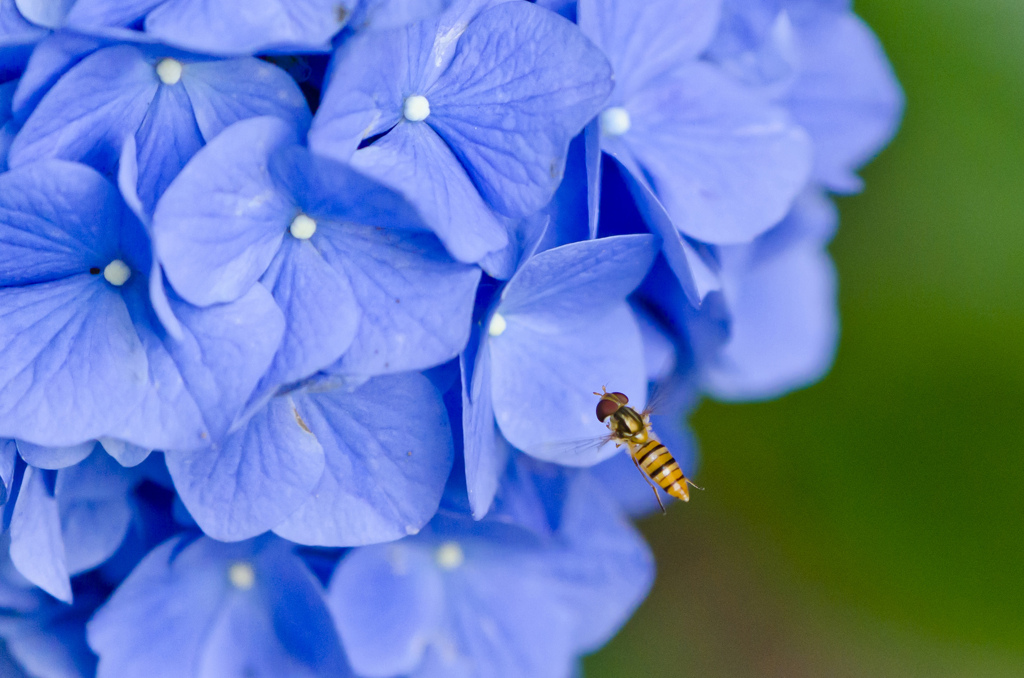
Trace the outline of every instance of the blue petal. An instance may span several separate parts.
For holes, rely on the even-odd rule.
[[[582,474],[565,484],[564,504],[553,507],[558,528],[553,538],[539,539],[524,530],[492,521],[475,522],[460,518],[439,516],[423,534],[394,544],[357,549],[341,561],[329,587],[329,602],[355,671],[363,675],[392,675],[399,673],[425,678],[434,676],[557,677],[568,675],[575,657],[600,645],[626,620],[649,589],[653,576],[652,558],[638,534],[602,494],[600,486]]]
[[[547,325],[533,327],[530,315],[509,315],[504,333],[487,339],[492,361],[492,397],[496,419],[503,435],[513,446],[537,458],[568,465],[591,465],[616,453],[614,446],[576,445],[579,441],[598,439],[608,431],[595,415],[596,398],[592,393],[603,386],[625,393],[640,406],[647,388],[640,330],[628,306],[621,302],[602,315],[564,329]]]
[[[502,214],[521,218],[538,210],[550,200],[562,179],[570,140],[594,117],[612,89],[611,68],[599,50],[565,19],[529,3],[509,2],[482,12],[460,36],[452,64],[425,95],[430,99],[432,112],[429,122],[450,145],[470,173],[484,198]]]
[[[0,174],[0,285],[9,286],[49,281],[70,275],[85,273],[93,266],[104,265],[116,257],[117,237],[109,226],[120,222],[122,209],[116,190],[99,174],[84,166],[66,162],[49,160],[36,163],[19,170]]]
[[[374,378],[352,393],[339,390],[295,395],[296,408],[325,450],[326,470],[309,500],[274,532],[294,542],[322,546],[350,546],[390,541],[419,531],[436,512],[454,456],[449,421],[440,395],[427,378],[415,373]]]
[[[448,7],[452,0],[361,0],[351,20],[350,26],[358,30],[385,30],[402,27],[417,21],[421,21],[439,13]]]
[[[117,46],[97,51],[69,70],[43,98],[15,139],[11,149],[9,163],[12,168],[43,158],[52,157],[81,160],[105,172],[110,172],[116,165],[124,137],[138,129],[160,85],[153,66],[145,58],[141,51],[131,46]]]
[[[17,449],[16,442],[12,440],[0,441],[0,500],[0,506],[3,506],[11,496],[12,484],[14,477]]]
[[[82,444],[64,447],[48,447],[35,445],[22,441],[18,441],[17,446],[20,455],[26,463],[37,468],[53,470],[74,466],[88,457],[95,447],[95,441],[88,441]]]
[[[402,84],[409,79],[409,56],[401,49],[408,42],[407,31],[363,33],[347,40],[335,54],[319,107],[312,123],[309,134],[309,146],[316,153],[347,161],[358,148],[362,140],[376,134],[383,133],[395,126],[402,118]]]
[[[542,249],[547,249],[572,242],[589,239],[590,235],[589,222],[590,199],[591,195],[590,178],[587,174],[588,150],[585,131],[571,141],[564,177],[553,198],[539,214],[549,215],[551,223]],[[597,158],[601,157],[599,147],[595,148]]]
[[[145,21],[146,32],[164,42],[193,51],[218,55],[251,54],[268,51],[288,52],[301,51],[328,51],[332,36],[341,29],[356,3],[351,0],[254,0],[242,11],[233,3],[212,3],[205,0],[169,0],[148,14]]]
[[[283,340],[269,372],[264,376],[261,390],[276,391],[277,387],[300,380],[335,363],[352,343],[358,330],[361,311],[346,276],[329,265],[311,242],[288,237],[260,282],[269,289],[285,316],[287,324]]]
[[[368,30],[383,31],[400,28],[415,23],[439,13],[452,4],[452,0],[361,0],[351,20],[351,28],[362,31]]]
[[[704,385],[715,397],[726,400],[770,399],[818,380],[829,368],[833,360],[838,338],[838,321],[836,305],[836,273],[827,252],[815,238],[796,243],[772,256],[751,261],[749,248],[730,248],[723,250],[723,293],[731,315],[729,338],[716,357],[705,369]]]
[[[31,46],[47,35],[48,31],[44,28],[27,21],[18,8],[16,0],[0,0],[0,46],[4,47],[11,46]]]
[[[168,678],[192,674],[201,657],[209,624],[223,605],[229,586],[227,571],[231,561],[221,562],[233,555],[240,560],[251,556],[251,549],[239,546],[226,546],[204,539],[176,553],[186,541],[182,536],[166,542],[150,552],[86,626],[89,645],[100,657],[97,675],[103,678],[143,675]]]
[[[260,59],[244,58],[228,60],[204,61],[184,64],[181,82],[187,92],[199,127],[205,140],[210,141],[225,128],[238,121],[261,116],[271,116],[279,118],[301,133],[309,129],[311,118],[307,102],[296,82],[281,68]]]
[[[13,116],[19,123],[23,123],[37,106],[42,98],[67,71],[84,58],[104,45],[102,41],[93,37],[79,35],[65,31],[59,31],[45,37],[35,46],[18,83],[13,102]]]
[[[10,557],[22,575],[54,597],[68,603],[72,601],[71,585],[65,557],[64,544],[61,532],[59,509],[56,499],[47,490],[42,471],[29,467],[25,473],[12,518],[10,530],[11,534]]]
[[[153,233],[155,249],[172,286],[187,301],[204,306],[238,298],[256,283],[274,257],[291,221],[299,211],[294,200],[279,187],[268,172],[269,159],[274,150],[296,141],[296,131],[285,122],[274,118],[264,117],[243,121],[226,130],[196,154],[163,195],[153,215]]]
[[[97,678],[118,678],[142,675],[153,678],[177,678],[189,676],[261,675],[309,677],[349,676],[317,582],[284,542],[263,540],[241,544],[222,544],[203,537],[190,544],[185,539],[175,538],[154,549],[133,571],[86,626],[89,644],[100,657]],[[250,587],[232,585],[229,572],[234,564],[248,565],[254,575]]]
[[[612,100],[628,98],[631,93],[684,64],[697,58],[709,44],[720,21],[722,0],[650,0],[640,3],[617,0],[579,0],[577,12],[580,29],[600,47],[609,58],[616,76],[616,92]]]
[[[386,31],[365,31],[345,41],[336,53],[331,65],[330,77],[310,133],[310,146],[317,152],[347,161],[363,139],[389,131],[402,119],[404,98],[411,94],[426,92],[452,60],[458,39],[472,19],[482,10],[506,0],[456,0],[448,11],[433,21],[423,21],[404,30]]]
[[[510,450],[496,426],[491,398],[491,377],[490,352],[485,342],[477,352],[475,366],[472,371],[471,383],[467,383],[467,354],[460,355],[462,378],[463,447],[468,495],[474,518],[479,520],[487,514],[494,500],[502,474],[506,467]]]
[[[384,229],[338,222],[325,229],[317,245],[325,259],[336,268],[345,271],[363,311],[363,318],[356,339],[336,368],[344,373],[365,376],[431,368],[456,357],[466,345],[480,272],[478,268],[459,264],[451,260],[433,234],[414,230]]]
[[[328,593],[328,604],[343,640],[350,663],[359,675],[376,676],[392,676],[412,673],[421,663],[430,638],[441,622],[444,608],[444,592],[441,574],[434,568],[430,552],[398,543],[353,550],[345,557],[332,579]]]
[[[117,174],[117,185],[122,198],[125,204],[146,229],[150,228],[152,208],[143,205],[138,191],[139,179],[138,150],[134,134],[125,138],[118,163]]]
[[[507,319],[513,316],[522,316],[522,321],[534,328],[558,327],[604,315],[610,308],[615,307],[644,279],[657,253],[657,240],[650,234],[617,236],[573,243],[540,253],[529,259],[509,282],[502,292],[498,312]]]
[[[85,621],[95,607],[95,595],[85,595],[71,607],[41,596],[31,614],[18,615],[4,639],[7,651],[12,655],[26,672],[19,670],[9,673],[4,672],[7,667],[0,660],[0,676],[30,676],[34,678],[86,678],[95,675],[96,660],[85,641]]]
[[[353,166],[403,194],[421,213],[455,259],[469,263],[480,261],[486,254],[501,249],[509,242],[506,230],[482,199],[458,160],[444,142],[426,125],[415,123],[400,123],[397,127],[374,144],[355,153],[351,161]]]
[[[167,452],[166,462],[178,492],[189,511],[206,534],[223,541],[238,541],[258,535],[279,525],[304,503],[324,472],[324,450],[302,420],[290,397],[279,397],[274,399],[250,420],[244,428],[230,436],[220,445],[191,452]]]
[[[465,344],[480,270],[453,262],[433,235],[425,231],[416,210],[394,192],[332,159],[315,155],[297,146],[278,152],[271,169],[296,198],[303,212],[316,220],[319,226],[310,241],[330,267],[347,277],[363,313],[358,335],[337,369],[362,376],[429,368],[454,358]]]
[[[179,358],[187,349],[181,350],[167,337],[153,316],[148,300],[148,286],[144,279],[131,280],[123,289],[121,300],[131,316],[134,332],[146,352],[147,371],[142,386],[142,399],[131,406],[125,403],[123,415],[117,425],[104,431],[101,436],[119,438],[148,449],[163,448],[194,448],[203,446],[212,431],[217,432],[215,420],[209,423],[203,420],[210,412],[204,413],[192,395],[183,376]]]
[[[631,302],[631,307],[636,315],[640,326],[644,344],[645,361],[647,378],[651,382],[660,382],[672,376],[676,370],[678,359],[678,352],[672,337],[660,318],[652,317],[652,313],[647,310],[642,300],[634,298]]]
[[[587,185],[588,230],[590,238],[596,238],[598,233],[598,226],[600,218],[600,206],[602,187],[601,163],[603,155],[601,150],[599,122],[595,119],[584,129],[585,145],[585,161]]]
[[[658,235],[662,240],[662,252],[691,304],[695,307],[699,307],[708,293],[722,288],[718,273],[679,232],[659,199],[644,178],[643,172],[633,163],[631,158],[625,157],[620,160],[621,172],[638,209],[652,232]]]
[[[120,295],[101,279],[86,273],[71,278],[19,288],[0,288],[0,350],[6,358],[0,365],[0,420],[5,422],[2,435],[51,446],[73,445],[115,432],[129,411],[141,404],[150,372],[146,353]]]
[[[904,106],[904,98],[892,69],[878,40],[867,26],[851,13],[819,22],[798,31],[803,68],[785,102],[798,122],[808,130],[815,144],[815,179],[833,191],[850,192],[859,190],[862,182],[853,173],[881,149],[894,135]]]
[[[808,179],[811,167],[811,143],[804,130],[794,125],[782,109],[765,104],[708,64],[693,63],[634,95],[623,104],[632,117],[632,128],[619,138],[603,137],[603,148],[630,167],[630,156],[651,178],[653,187],[679,231],[707,243],[723,244],[748,242],[783,218]]]
[[[263,552],[255,564],[257,576],[266,582],[260,596],[237,596],[228,602],[210,628],[206,643],[207,649],[198,668],[199,675],[213,678],[223,676],[250,676],[259,670],[263,675],[302,678],[345,678],[350,675],[328,612],[321,587],[299,559],[282,543]]]
[[[481,260],[479,265],[488,275],[497,280],[509,280],[521,264],[547,245],[547,237],[552,230],[552,216],[542,211],[513,223],[506,219],[509,242],[503,249],[489,254]]]
[[[124,467],[129,468],[137,466],[148,458],[152,450],[119,440],[112,438],[101,438],[99,442],[108,454]]]
[[[136,190],[147,215],[152,214],[158,199],[189,160],[203,146],[203,139],[193,113],[189,95],[184,87],[179,84],[170,86],[161,86],[154,97],[138,130],[134,132],[139,172]]]
[[[97,451],[81,464],[58,472],[54,493],[59,505],[67,568],[71,576],[95,568],[109,559],[117,550],[126,536],[132,517],[132,509],[126,498],[132,484],[131,479],[115,461],[105,454]]]
[[[315,219],[327,222],[342,221],[377,227],[393,227],[426,230],[415,208],[390,189],[354,170],[347,164],[332,158],[312,153],[303,147],[295,145],[278,151],[271,162],[271,171],[277,181],[293,195],[304,212]],[[312,240],[316,244],[316,234]]]
[[[637,530],[621,515],[613,501],[603,491],[599,484],[586,473],[570,484],[569,494],[562,511],[559,533],[570,550],[553,568],[559,583],[559,596],[572,609],[574,618],[573,641],[578,651],[589,652],[597,649],[606,643],[629,618],[649,591],[654,579],[653,557]]]
[[[51,0],[14,0],[17,8],[24,18],[38,25],[54,29],[59,28],[62,24],[67,13],[74,0],[59,0],[55,3]]]
[[[214,441],[225,435],[241,412],[260,379],[270,365],[284,333],[284,318],[268,291],[260,286],[256,286],[235,302],[200,309],[178,301],[171,302],[174,313],[181,321],[183,336],[177,340],[163,340],[189,390],[191,396],[202,411],[207,428]]]
[[[67,26],[75,28],[96,28],[129,26],[146,15],[151,10],[161,4],[165,0],[74,0],[66,19]]]

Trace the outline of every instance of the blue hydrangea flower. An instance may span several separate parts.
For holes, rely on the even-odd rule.
[[[202,305],[233,300],[265,284],[285,313],[288,330],[268,379],[273,387],[296,381],[334,364],[345,373],[364,376],[429,368],[455,357],[466,344],[479,270],[450,260],[434,236],[425,230],[417,213],[394,193],[337,162],[311,153],[299,145],[294,128],[277,119],[261,118],[236,124],[198,154],[162,197],[152,222],[159,256],[171,284],[184,299]]]
[[[701,364],[703,388],[719,399],[741,401],[772,398],[819,380],[832,364],[838,339],[837,294],[835,270],[826,249],[836,224],[835,209],[827,199],[813,192],[800,199],[791,214],[778,226],[750,245],[722,249],[722,302],[728,310],[728,339]]]
[[[84,33],[116,27],[126,27],[145,15],[150,8],[158,4],[161,0],[130,0],[126,2],[112,2],[108,0],[66,0],[62,2],[50,2],[46,0],[11,0],[9,10],[13,15],[16,11],[20,20],[35,26],[53,30],[68,29]]]
[[[648,482],[603,436],[592,392],[603,386],[658,403],[651,425],[690,476],[698,459],[686,419],[704,394],[731,401],[773,397],[819,378],[832,360],[837,333],[834,272],[826,250],[837,220],[826,193],[858,190],[856,170],[892,136],[903,98],[876,39],[844,0],[229,0],[0,0],[0,674],[49,678],[257,676],[551,676],[577,675],[579,657],[606,642],[648,592],[653,574],[651,555],[626,518],[657,510]]]
[[[572,675],[577,657],[604,644],[644,597],[654,578],[651,555],[635,530],[621,517],[614,502],[605,496],[600,485],[583,473],[564,478],[522,478],[518,503],[532,506],[532,528],[496,520],[477,522],[460,513],[442,512],[420,535],[390,544],[356,549],[343,558],[331,580],[327,600],[352,667],[358,675],[434,677],[517,676],[558,677]],[[561,501],[541,491],[542,484],[554,482],[563,492]]]
[[[336,54],[331,79],[310,133],[312,149],[343,159],[401,192],[418,208],[455,258],[474,263],[507,245],[507,237],[501,217],[525,218],[549,202],[561,179],[570,141],[596,113],[612,87],[610,68],[601,54],[574,26],[554,14],[523,1],[459,0],[441,17],[395,32],[366,33],[345,43]]]
[[[89,646],[99,655],[98,678],[137,676],[163,677],[244,675],[344,677],[350,675],[324,601],[321,586],[285,541],[271,538],[228,545],[203,537],[186,534],[171,539],[150,552],[87,624]]]
[[[260,115],[274,115],[305,129],[311,117],[304,97],[294,81],[284,71],[264,61],[251,58],[228,60],[206,60],[176,53],[122,45],[98,50],[68,71],[41,100],[13,141],[8,162],[12,168],[49,157],[86,162],[103,172],[113,173],[126,138],[132,138],[136,147],[139,172],[137,191],[147,212],[151,212],[159,196],[194,153],[227,126],[239,120]]]
[[[809,2],[801,0],[725,0],[722,23],[708,55],[729,72],[784,105],[810,134],[815,148],[813,180],[829,190],[842,193],[858,192],[863,184],[854,173],[893,137],[902,113],[903,95],[879,42],[867,26],[849,10],[849,1]]]
[[[418,531],[434,515],[451,468],[454,453],[449,423],[439,394],[427,379],[415,372],[374,378],[354,390],[325,378],[272,399],[246,426],[219,445],[193,452],[167,453],[167,464],[180,496],[206,534],[228,541],[245,539],[270,530],[299,543],[323,546],[349,546],[389,541]]]
[[[572,465],[590,465],[613,454],[616,448],[581,445],[581,441],[600,437],[608,431],[594,416],[594,389],[603,385],[634,394],[646,394],[642,341],[639,328],[625,298],[643,279],[656,253],[656,239],[647,234],[615,237],[569,244],[534,255],[523,264],[482,316],[477,347],[463,355],[463,429],[467,479],[474,516],[486,515],[507,459],[505,442],[537,458]]]
[[[25,470],[10,524],[10,557],[17,570],[30,581],[55,597],[68,603],[72,601],[71,577],[99,566],[111,557],[125,539],[133,513],[126,496],[134,483],[133,475],[121,472],[120,465],[98,448],[82,463],[54,472],[30,466]]]
[[[201,310],[163,295],[161,280],[149,276],[154,266],[147,233],[123,203],[116,189],[94,170],[79,164],[49,159],[0,174],[0,349],[5,357],[0,373],[1,435],[41,445],[66,446],[100,438],[116,438],[147,448],[194,449],[227,432],[275,353],[284,327],[281,315],[268,291],[257,287],[234,303]],[[161,318],[174,318],[180,336],[175,340],[164,328]]]
[[[146,33],[166,43],[206,54],[235,55],[275,52],[293,52],[330,51],[332,38],[346,25],[356,30],[385,30],[405,25],[439,13],[449,4],[449,0],[235,0],[212,3],[201,0],[150,0],[146,3],[154,7],[146,16],[144,24]],[[103,0],[112,4],[118,0]]]
[[[5,555],[0,562],[0,675],[12,678],[56,678],[71,676],[76,678],[95,675],[96,659],[86,643],[85,624],[105,595],[105,591],[93,591],[77,596],[72,605],[51,598],[19,575]]]
[[[600,147],[620,161],[636,181],[650,184],[677,229],[690,237],[710,244],[746,243],[778,222],[807,181],[812,155],[808,136],[783,111],[743,88],[713,66],[698,59],[714,35],[720,17],[718,0],[669,0],[639,4],[623,0],[579,0],[578,18],[582,30],[606,52],[616,72],[616,88],[599,119]]]

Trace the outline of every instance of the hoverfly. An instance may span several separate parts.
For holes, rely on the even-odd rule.
[[[628,396],[618,392],[608,392],[602,386],[602,393],[593,392],[601,398],[597,405],[596,412],[598,420],[607,424],[610,433],[608,439],[618,446],[624,445],[628,447],[632,461],[644,476],[654,492],[663,513],[665,508],[657,491],[655,483],[672,496],[683,501],[689,501],[688,485],[702,490],[688,479],[671,453],[657,438],[650,424],[651,406],[640,413],[628,405]]]

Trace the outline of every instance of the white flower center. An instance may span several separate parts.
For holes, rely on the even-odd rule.
[[[488,327],[488,334],[495,337],[499,336],[505,332],[507,328],[507,322],[500,313],[495,312],[490,321]]]
[[[296,238],[302,240],[308,240],[313,236],[317,228],[317,224],[315,220],[304,214],[299,214],[292,222],[289,229],[290,233]]]
[[[111,284],[118,287],[123,286],[131,276],[131,270],[126,263],[119,259],[115,259],[106,266],[103,272],[104,278]]]
[[[453,541],[449,541],[442,544],[435,552],[435,560],[442,569],[447,570],[453,570],[459,567],[464,563],[465,557],[464,553],[459,543]]]
[[[412,95],[405,99],[403,107],[403,115],[405,119],[411,122],[419,122],[425,120],[430,114],[430,104],[426,97],[419,95]]]
[[[631,118],[629,112],[625,109],[621,107],[612,107],[603,111],[599,117],[599,124],[602,133],[608,136],[620,136],[628,132],[631,128]]]
[[[243,591],[251,590],[255,584],[256,576],[253,567],[248,562],[236,562],[231,565],[228,571],[228,577],[231,584],[237,589]]]
[[[161,81],[167,85],[173,85],[179,82],[181,78],[183,68],[182,63],[172,58],[165,58],[156,64],[156,71]]]

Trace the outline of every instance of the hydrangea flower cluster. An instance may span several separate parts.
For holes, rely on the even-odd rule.
[[[652,557],[629,519],[658,507],[644,479],[613,444],[583,444],[608,432],[593,414],[601,386],[628,394],[639,409],[653,385],[665,396],[653,426],[690,476],[696,462],[685,414],[703,394],[729,400],[767,399],[817,379],[829,367],[837,337],[835,277],[826,249],[837,222],[827,193],[859,190],[856,170],[889,140],[901,115],[901,93],[876,38],[841,0],[0,0],[0,612],[0,674],[35,678],[265,676],[562,677],[576,674],[579,657],[605,644],[643,599],[654,577]]]

